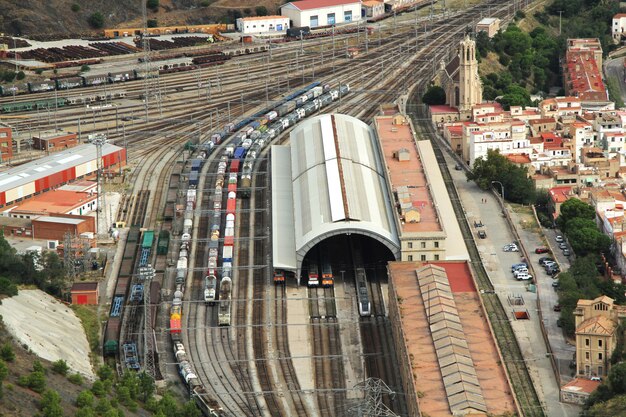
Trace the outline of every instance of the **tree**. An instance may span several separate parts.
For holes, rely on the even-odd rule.
[[[4,361],[0,360],[0,398],[2,398],[3,394],[3,384],[4,378],[5,380],[8,375],[9,371]]]
[[[112,368],[107,365],[103,365],[97,370],[97,374],[99,378],[101,381],[108,380],[113,380],[114,376],[114,374]]]
[[[107,394],[108,390],[103,381],[99,380],[93,383],[91,389],[95,396],[99,397],[103,397]]]
[[[16,79],[19,80],[23,80],[25,77],[25,73],[23,71],[19,71],[16,76]]]
[[[159,7],[159,0],[147,0],[146,3],[147,8],[154,10],[152,11],[157,11]]]
[[[75,3],[71,5],[71,11],[76,13],[80,11],[80,9],[81,9],[79,4]]]
[[[147,399],[151,397],[155,391],[155,383],[153,378],[144,371],[138,374],[138,390],[142,395],[143,400],[144,404],[147,400]]]
[[[441,105],[446,103],[446,94],[443,88],[435,85],[431,85],[423,96],[422,98],[422,102],[428,105]]]
[[[557,219],[558,225],[566,225],[569,220],[576,217],[586,219],[595,220],[595,212],[594,207],[576,198],[570,198],[563,203],[560,208],[560,214]]]
[[[264,6],[259,6],[255,7],[255,12],[257,16],[266,16],[269,14],[267,8]]]
[[[158,27],[158,23],[157,19],[148,19],[147,22],[147,27],[149,28],[153,28]]]
[[[89,16],[88,21],[89,25],[96,29],[101,29],[104,25],[104,16],[99,12],[95,12]]]
[[[77,407],[81,408],[88,407],[93,407],[95,400],[95,398],[92,392],[88,390],[85,390],[80,392],[76,399],[75,403]]]
[[[61,406],[61,400],[60,396],[57,391],[51,390],[46,390],[42,397],[40,404],[42,411],[42,417],[63,417],[63,410]]]
[[[69,370],[69,366],[67,364],[65,360],[60,359],[52,363],[52,368],[51,366],[52,371],[58,374],[65,376]]]
[[[181,416],[186,417],[201,417],[202,413],[201,412],[193,401],[187,401],[184,405],[181,411]]]
[[[81,66],[81,72],[86,72],[90,71],[90,69],[89,65],[85,65],[87,64]]]
[[[613,393],[618,394],[622,394],[626,393],[626,363],[621,363],[612,367],[609,372],[608,377],[608,382],[611,389]]]
[[[83,380],[82,376],[78,373],[77,373],[70,375],[66,378],[73,384],[78,385],[82,385],[83,381]]]
[[[45,374],[40,371],[33,371],[28,377],[27,382],[28,380],[28,387],[32,390],[38,393],[44,392],[46,388],[46,383]]]
[[[10,280],[9,279],[4,277],[0,277],[0,294],[4,294],[9,296],[10,297],[14,296],[18,294],[18,290],[16,285]]]

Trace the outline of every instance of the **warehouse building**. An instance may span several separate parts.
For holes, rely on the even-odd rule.
[[[281,15],[290,18],[290,27],[300,27],[307,26],[312,28],[319,27],[337,25],[345,23],[355,22],[361,20],[361,2],[353,0],[303,0],[285,4],[281,8]]]
[[[76,133],[65,132],[61,131],[52,131],[50,132],[44,132],[41,134],[33,137],[33,149],[44,150],[50,152],[55,152],[79,145],[78,137]]]
[[[85,144],[69,149],[8,170],[0,173],[0,208],[10,205],[39,193],[45,192],[84,177],[95,174],[98,168],[96,146],[89,144]],[[126,149],[108,143],[102,146],[102,165],[105,170],[120,169],[126,164]]]
[[[289,17],[275,15],[273,16],[260,16],[241,18],[237,19],[236,24],[238,31],[244,34],[257,34],[281,32],[286,31],[289,27]]]

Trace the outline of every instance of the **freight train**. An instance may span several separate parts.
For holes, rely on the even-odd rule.
[[[334,89],[316,82],[284,98],[276,108],[266,109],[236,123],[229,123],[220,131],[213,133],[208,140],[199,147],[198,157],[191,159],[180,247],[176,271],[176,286],[170,312],[170,326],[169,330],[180,375],[196,399],[202,402],[209,415],[219,415],[219,405],[207,398],[206,391],[198,379],[187,357],[182,340],[181,318],[184,313],[182,300],[188,268],[188,260],[194,221],[200,175],[205,161],[221,143],[229,139],[232,143],[227,144],[219,157],[213,183],[208,188],[212,190],[209,236],[209,250],[208,265],[205,276],[203,298],[207,305],[218,304],[218,326],[227,326],[231,325],[231,296],[233,281],[234,236],[237,214],[237,198],[241,196],[238,189],[239,176],[246,160],[253,163],[260,152],[275,137],[300,120],[327,105],[349,91],[349,86],[343,85]],[[255,151],[254,158],[249,159],[251,150]]]

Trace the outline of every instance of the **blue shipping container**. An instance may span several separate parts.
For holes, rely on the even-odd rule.
[[[244,157],[246,152],[245,148],[241,147],[237,147],[234,152],[233,158],[236,159],[240,159]]]

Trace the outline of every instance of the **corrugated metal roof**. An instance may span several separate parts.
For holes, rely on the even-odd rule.
[[[272,181],[276,184],[272,188],[272,200],[282,202],[272,207],[272,224],[280,227],[278,233],[272,233],[272,244],[274,268],[291,270],[295,270],[296,266],[295,236],[293,227],[281,227],[282,226],[294,223],[293,212],[293,206],[287,202],[293,201],[293,197],[291,183],[291,172],[290,151],[287,146],[272,146],[272,160],[271,169]]]
[[[48,176],[72,167],[89,161],[96,160],[97,156],[97,151],[95,146],[90,144],[84,144],[36,160],[7,170],[0,173],[0,192],[4,192]],[[122,150],[123,148],[107,143],[103,145],[102,150],[103,156]]]
[[[310,248],[320,241],[335,234],[360,233],[377,239],[386,245],[395,256],[399,256],[399,241],[393,218],[393,209],[385,180],[372,129],[358,119],[339,114],[330,115],[326,114],[305,120],[295,127],[290,134],[292,193],[293,201],[278,201],[273,197],[273,207],[292,205],[294,222],[287,225],[273,224],[274,235],[287,227],[291,227],[295,234],[295,245],[299,264]],[[272,188],[278,186],[273,178]],[[277,218],[278,222],[284,223],[283,218]]]

